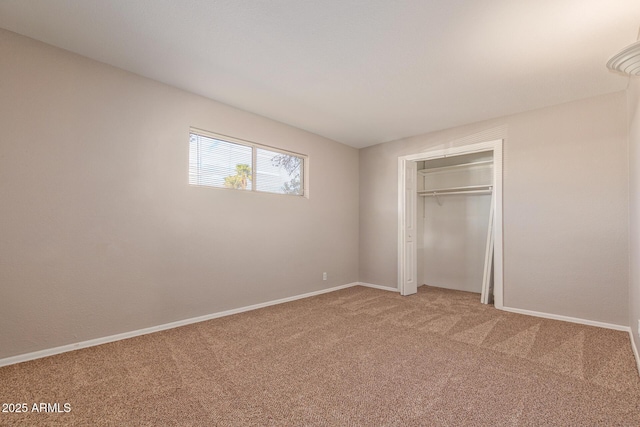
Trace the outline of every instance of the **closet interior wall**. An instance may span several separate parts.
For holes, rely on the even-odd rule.
[[[492,168],[492,152],[484,152],[418,162],[417,235],[417,263],[418,285],[422,284],[477,293],[481,294],[485,262],[491,200]],[[443,194],[436,197],[427,190],[467,187],[486,185],[490,191],[467,192],[460,194]],[[447,168],[450,166],[477,163],[476,165]]]

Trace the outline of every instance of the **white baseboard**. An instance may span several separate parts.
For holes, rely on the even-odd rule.
[[[628,331],[630,338],[630,342],[637,366],[639,376],[640,374],[640,356],[633,337],[632,329],[628,326],[619,325],[571,317],[534,311],[527,310],[508,307],[502,307],[501,310],[521,314],[544,318],[569,322],[599,327],[621,331]]]
[[[113,335],[47,349],[6,358],[0,360],[0,367],[24,362],[80,349],[99,345],[170,329],[249,311],[319,295],[355,286],[362,286],[398,293],[398,289],[390,287],[360,282],[354,282],[348,284],[280,299],[201,316],[128,332]],[[640,375],[640,356],[634,340],[631,329],[627,326],[617,325],[558,315],[507,307],[503,307],[501,310],[527,315],[588,325],[629,332],[633,351]]]
[[[258,309],[314,296],[339,290],[359,285],[359,281],[347,284],[294,296],[238,308],[169,323],[137,330],[89,340],[57,347],[0,359],[0,367],[42,358],[62,353],[99,345],[174,328],[204,321]]]
[[[575,323],[592,326],[622,331],[631,331],[628,326],[619,325],[596,321],[553,314],[528,310],[503,306],[500,310],[521,314],[538,317]]]
[[[633,336],[633,332],[631,328],[629,328],[629,331],[632,349],[634,354],[638,370],[638,374],[640,375],[640,355]]]
[[[394,292],[398,292],[400,291],[396,288],[391,287],[387,286],[378,285],[362,282],[357,282],[356,285],[378,289],[383,290]]]

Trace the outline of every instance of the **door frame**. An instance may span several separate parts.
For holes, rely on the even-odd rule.
[[[493,152],[493,171],[494,245],[494,306],[499,309],[503,308],[504,287],[503,282],[503,208],[502,203],[503,185],[502,181],[503,167],[503,139],[495,140],[461,146],[428,150],[418,153],[398,157],[398,288],[402,296],[408,294],[405,284],[407,259],[407,241],[406,206],[416,206],[417,198],[417,193],[414,191],[407,195],[406,186],[406,176],[407,162],[416,162],[457,156],[481,152]],[[417,267],[417,250],[413,252],[413,268]],[[411,196],[413,200],[406,199]]]

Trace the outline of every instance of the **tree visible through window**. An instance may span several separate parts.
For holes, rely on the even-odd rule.
[[[247,164],[236,164],[236,174],[228,176],[224,179],[224,186],[228,188],[239,189],[243,190],[247,189],[248,182],[252,180],[252,174],[251,167]]]
[[[242,141],[237,142],[231,138],[215,136],[193,131],[190,135],[189,154],[189,183],[197,185],[296,195],[304,195],[304,156],[280,150],[268,148],[255,144]]]
[[[288,194],[301,194],[301,170],[302,158],[285,154],[279,154],[272,158],[272,164],[279,168],[284,168],[291,178],[289,182],[284,182],[282,186],[283,191]]]

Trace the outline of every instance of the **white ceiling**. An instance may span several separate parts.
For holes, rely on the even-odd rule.
[[[605,69],[607,58],[636,40],[640,18],[640,0],[180,0],[0,0],[0,27],[172,85],[277,120],[356,147],[362,147],[399,138],[624,89],[628,80]]]

